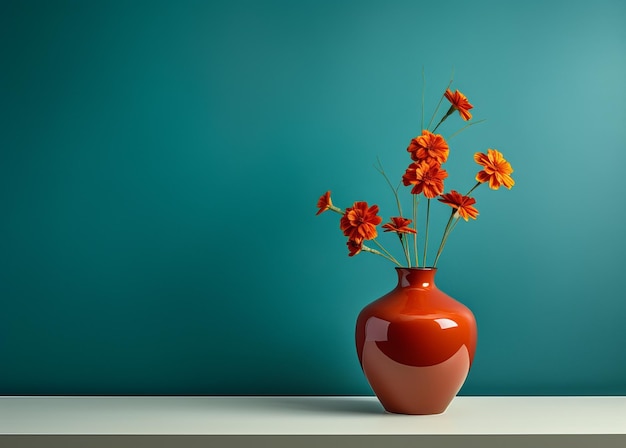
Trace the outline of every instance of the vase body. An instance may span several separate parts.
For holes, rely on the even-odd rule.
[[[356,328],[356,343],[358,357],[367,380],[383,406],[388,412],[404,414],[438,414],[444,412],[465,381],[473,360],[477,335],[475,318],[469,309],[437,288],[435,281],[436,268],[397,268],[398,283],[395,289],[365,307],[358,316]]]

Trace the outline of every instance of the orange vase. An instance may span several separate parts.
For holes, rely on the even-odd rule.
[[[403,414],[438,414],[444,412],[464,383],[473,360],[477,335],[475,318],[469,309],[437,288],[434,281],[436,268],[396,268],[398,275],[398,283],[395,289],[365,307],[359,315],[356,327],[356,342],[358,357],[367,380],[383,406],[388,412]]]

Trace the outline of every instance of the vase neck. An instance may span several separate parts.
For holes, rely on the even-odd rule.
[[[430,289],[435,287],[435,277],[437,270],[436,268],[396,268],[398,276],[398,287],[403,288],[411,288]]]

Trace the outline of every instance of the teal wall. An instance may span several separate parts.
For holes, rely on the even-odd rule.
[[[438,285],[474,310],[479,324],[479,350],[462,394],[626,394],[625,196],[626,134],[626,3],[621,0],[573,1],[255,1],[26,1],[0,1],[0,394],[371,394],[359,367],[353,343],[354,323],[360,308],[395,286],[393,265],[367,253],[349,259],[335,215],[314,216],[316,199],[329,188],[340,207],[359,199],[379,204],[385,218],[395,213],[394,199],[373,164],[379,156],[389,174],[398,180],[408,163],[406,145],[420,130],[422,67],[426,75],[426,110],[432,110],[454,70],[454,86],[469,95],[475,117],[488,119],[455,138],[449,188],[467,189],[476,171],[472,153],[499,148],[513,165],[516,184],[512,190],[476,190],[480,219],[457,227],[439,264]],[[440,129],[447,136],[461,125],[456,115]],[[397,251],[395,240],[385,234],[381,240]],[[437,218],[430,231],[440,236]]]

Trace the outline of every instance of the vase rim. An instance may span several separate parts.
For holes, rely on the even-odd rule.
[[[395,269],[399,271],[400,270],[419,271],[437,271],[438,268],[436,267],[430,267],[426,266],[428,267],[395,267]]]

